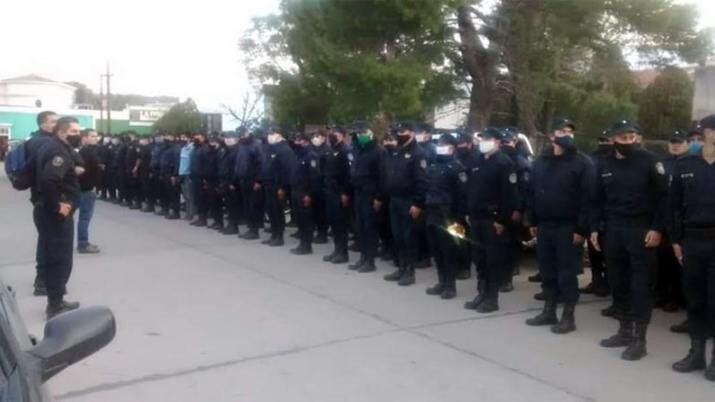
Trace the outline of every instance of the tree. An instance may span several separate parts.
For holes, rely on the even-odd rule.
[[[184,102],[178,103],[174,105],[158,120],[153,125],[154,130],[170,133],[192,133],[198,131],[201,126],[201,117],[195,102],[189,98]]]
[[[235,109],[225,104],[222,105],[225,110],[231,115],[240,127],[256,127],[263,118],[263,114],[258,106],[263,99],[264,96],[252,94],[247,92],[243,94],[241,103],[239,109]]]
[[[686,72],[676,67],[669,67],[662,70],[659,76],[644,90],[640,99],[638,118],[643,130],[648,136],[667,140],[669,134],[676,129],[689,127],[691,122],[691,115],[694,87],[693,82]]]

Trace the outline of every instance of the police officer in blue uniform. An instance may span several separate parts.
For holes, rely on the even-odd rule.
[[[324,128],[320,128],[312,135],[311,142],[311,148],[317,155],[319,159],[319,166],[321,174],[320,190],[316,195],[314,202],[315,217],[316,235],[313,241],[314,244],[325,244],[329,242],[327,237],[329,225],[327,218],[324,197],[324,170],[325,156],[330,150],[327,141],[328,131]]]
[[[464,201],[468,179],[466,169],[455,157],[457,139],[450,134],[443,134],[436,149],[434,158],[430,161],[426,172],[427,188],[425,196],[425,211],[426,231],[430,253],[434,259],[438,275],[438,283],[426,290],[427,295],[439,296],[443,299],[453,299],[456,295],[456,278],[458,270],[458,257],[459,253],[458,244],[453,236],[459,236],[465,233],[463,226],[453,233],[449,231],[460,226],[461,217],[465,216],[465,205]]]
[[[160,166],[161,182],[165,199],[166,211],[165,218],[171,220],[176,220],[180,219],[181,190],[180,186],[178,170],[180,159],[180,154],[182,145],[178,143],[177,138],[172,135],[165,137],[166,149],[161,155]]]
[[[161,201],[164,197],[164,191],[163,186],[161,183],[161,167],[160,169],[161,152],[165,149],[165,145],[163,142],[163,137],[158,132],[153,138],[153,142],[151,145],[149,160],[150,160],[149,168],[149,172],[146,178],[147,184],[147,190],[145,191],[147,200],[145,207],[142,212],[152,213],[156,212],[156,208],[157,204],[161,205]]]
[[[575,125],[569,121],[565,120],[554,126],[555,130],[550,137],[552,144],[534,163],[530,190],[528,195],[526,220],[534,237],[538,234],[537,251],[538,265],[542,280],[541,284],[545,301],[543,311],[535,317],[525,321],[530,326],[543,326],[550,325],[552,333],[563,334],[576,330],[574,312],[579,297],[577,277],[582,258],[583,243],[590,233],[590,214],[593,190],[595,183],[595,167],[588,156],[578,151],[574,142]],[[565,303],[561,320],[558,321],[556,311],[558,299]]]
[[[508,255],[512,249],[512,240],[507,231],[507,226],[512,223],[512,217],[519,205],[517,186],[518,180],[512,160],[498,148],[504,134],[500,128],[488,127],[479,134],[479,149],[482,156],[476,166],[472,167],[469,177],[468,210],[471,225],[473,254],[477,269],[478,285],[478,294],[473,300],[465,304],[465,308],[475,310],[480,313],[489,313],[499,309],[498,300],[499,289],[503,283],[505,277],[511,274],[510,260]]]
[[[604,247],[615,309],[614,318],[619,320],[619,331],[613,336],[601,341],[601,346],[609,348],[618,347],[627,347],[620,357],[625,360],[638,360],[647,354],[646,345],[647,328],[651,318],[653,295],[654,275],[657,263],[657,251],[664,229],[664,218],[667,201],[667,179],[663,165],[637,143],[637,133],[641,131],[638,125],[626,119],[614,124],[608,132],[614,141],[614,152],[598,166],[591,240],[597,248]],[[598,232],[605,229],[605,244],[601,244]]]
[[[457,280],[466,280],[471,277],[472,253],[469,238],[471,231],[470,226],[464,216],[459,219],[459,224],[465,229],[465,239],[456,238],[454,239],[457,243],[458,247],[458,265]],[[455,151],[455,156],[468,172],[478,163],[481,154],[474,148],[474,136],[467,131],[461,130],[457,136],[457,147]]]
[[[195,134],[193,139],[194,143],[194,150],[191,156],[190,174],[192,182],[194,200],[196,208],[197,217],[194,221],[190,223],[192,226],[203,227],[207,226],[207,216],[208,212],[207,207],[206,194],[204,184],[204,173],[208,150],[208,146],[206,143],[206,136],[200,132]]]
[[[263,158],[260,141],[257,140],[252,132],[247,127],[243,127],[238,130],[239,138],[239,145],[235,163],[235,176],[239,183],[242,196],[242,209],[245,213],[248,230],[238,237],[247,240],[254,240],[259,238],[259,229],[263,227],[264,208],[263,205],[264,200],[262,188],[260,182],[260,175],[262,171]]]
[[[219,164],[222,157],[222,140],[213,134],[209,139],[208,144],[208,150],[206,156],[206,160],[203,171],[204,187],[206,196],[206,200],[208,212],[208,217],[214,221],[208,228],[219,231],[223,230],[224,222],[224,217],[222,197],[219,187]]]
[[[292,176],[290,182],[292,211],[294,210],[298,231],[299,245],[291,250],[291,253],[297,255],[307,255],[313,252],[312,246],[315,228],[316,198],[321,189],[320,159],[311,145],[311,136],[306,133],[299,133],[294,140],[296,159],[296,164],[292,171]]]
[[[271,233],[271,237],[261,243],[274,247],[284,245],[284,234],[286,222],[285,217],[285,209],[290,190],[290,182],[293,170],[296,164],[296,157],[289,144],[285,139],[280,128],[272,126],[267,137],[267,146],[265,150],[263,170],[261,181],[264,191],[267,213],[269,218]]]
[[[350,270],[355,270],[361,273],[376,271],[374,261],[378,251],[378,215],[384,206],[384,200],[382,194],[383,186],[382,182],[384,169],[384,150],[379,147],[372,131],[365,122],[358,122],[352,127],[356,131],[355,144],[355,159],[352,166],[351,177],[354,195],[355,232],[358,248],[361,254],[358,262],[350,266]]]
[[[419,241],[418,236],[420,226],[424,224],[424,206],[427,187],[426,175],[427,157],[415,139],[415,126],[413,122],[406,121],[398,124],[397,129],[397,148],[386,158],[385,167],[385,191],[390,197],[389,209],[393,239],[398,261],[398,269],[383,278],[387,281],[397,281],[399,286],[408,286],[415,283],[415,265],[417,261]]]
[[[141,196],[139,193],[140,189],[139,166],[139,157],[141,150],[141,148],[135,132],[128,132],[128,141],[126,155],[126,181],[125,185],[126,195],[126,202],[128,207],[133,210],[142,209],[139,200]]]
[[[74,226],[73,215],[79,205],[80,189],[77,176],[84,171],[75,164],[74,149],[78,148],[81,142],[79,121],[73,117],[61,117],[56,123],[53,136],[46,138],[34,156],[36,169],[34,203],[37,213],[37,222],[40,235],[38,241],[38,270],[42,272],[48,299],[46,314],[49,319],[61,313],[79,308],[79,303],[65,301],[66,286],[71,274],[73,259]]]
[[[683,157],[674,165],[670,193],[670,215],[673,223],[672,242],[675,255],[682,261],[684,286],[688,308],[689,333],[691,340],[691,347],[687,357],[673,364],[673,370],[680,372],[688,372],[705,369],[705,378],[715,382],[715,350],[707,368],[705,355],[707,339],[715,337],[715,114],[705,117],[700,123],[704,140],[700,153]]]
[[[415,127],[415,140],[421,148],[426,156],[428,164],[436,159],[436,146],[432,140],[432,126],[426,123],[418,123]],[[418,229],[418,253],[415,267],[419,269],[429,268],[431,265],[431,257],[430,247],[428,241],[426,223],[425,225],[424,219],[417,229]]]
[[[334,244],[334,249],[332,253],[324,257],[323,261],[335,264],[348,263],[348,231],[352,191],[350,179],[350,169],[354,158],[352,151],[345,142],[347,130],[341,127],[334,127],[328,137],[330,149],[325,155],[323,175],[324,181],[324,198],[327,218],[332,229]]]
[[[504,282],[500,289],[501,292],[511,292],[513,289],[513,275],[518,274],[519,257],[521,253],[521,240],[524,234],[523,215],[530,186],[531,169],[531,163],[517,147],[517,145],[520,141],[518,137],[518,129],[514,127],[510,127],[501,130],[503,134],[501,141],[501,151],[507,155],[513,161],[517,177],[518,201],[518,206],[512,217],[512,221],[507,228],[507,234],[511,237],[512,245],[512,251],[509,255],[511,269],[511,273],[504,278]]]
[[[237,133],[233,132],[229,132],[224,139],[225,147],[221,155],[221,159],[219,163],[219,168],[220,186],[227,214],[228,222],[221,232],[226,235],[237,235],[239,232],[239,222],[241,211],[240,185],[236,177],[235,172],[236,159],[238,152],[238,145],[239,139]]]

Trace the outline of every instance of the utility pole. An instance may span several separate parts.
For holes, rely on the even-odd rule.
[[[111,94],[110,83],[112,75],[110,71],[109,61],[107,61],[106,68],[106,83],[107,95],[106,99],[107,117],[107,134],[111,136]]]
[[[100,123],[98,127],[97,126],[97,130],[105,134],[106,134],[106,131],[103,126],[104,126],[104,75],[100,75],[100,91],[99,95],[100,105]]]

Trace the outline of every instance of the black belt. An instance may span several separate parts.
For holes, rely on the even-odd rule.
[[[684,229],[684,234],[686,238],[699,239],[715,239],[715,227],[690,227]]]
[[[648,226],[652,224],[652,218],[649,216],[634,216],[630,217],[624,216],[608,216],[606,220],[607,225],[613,225],[636,226]]]

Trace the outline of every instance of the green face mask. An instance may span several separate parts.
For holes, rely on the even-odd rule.
[[[372,137],[370,135],[364,134],[360,134],[356,136],[358,144],[363,145],[370,143],[372,141]]]

